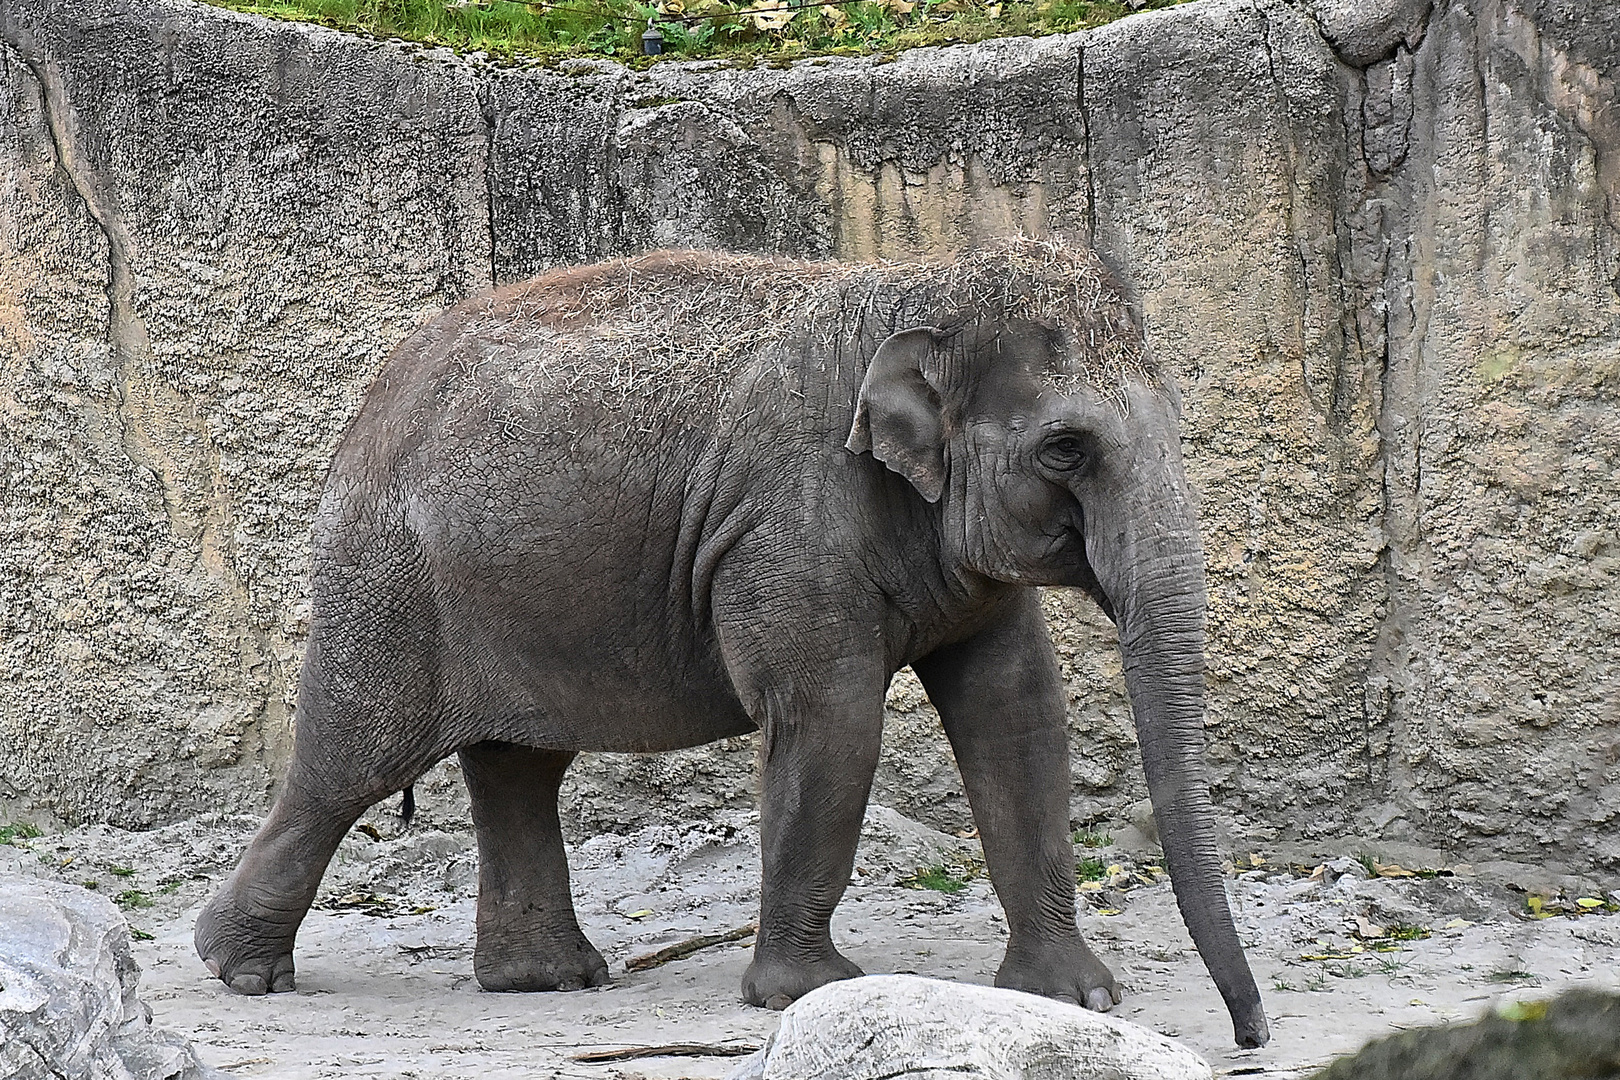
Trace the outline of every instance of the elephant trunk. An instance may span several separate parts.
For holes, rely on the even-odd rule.
[[[1206,602],[1203,559],[1196,523],[1183,483],[1170,483],[1141,494],[1153,505],[1133,507],[1128,519],[1136,524],[1123,593],[1112,596],[1119,624],[1122,657],[1153,810],[1177,902],[1190,935],[1229,1009],[1238,1046],[1259,1047],[1269,1040],[1269,1030],[1259,993],[1233,924],[1214,836],[1214,811],[1204,764],[1204,626]]]

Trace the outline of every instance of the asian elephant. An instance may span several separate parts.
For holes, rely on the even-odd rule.
[[[576,924],[555,797],[578,751],[664,751],[761,730],[763,893],[756,947],[741,988],[748,1003],[779,1008],[823,983],[861,974],[833,945],[828,922],[848,882],[879,749],[886,684],[910,664],[943,717],[1010,933],[997,984],[1109,1009],[1121,991],[1077,931],[1065,692],[1034,586],[1079,586],[1115,621],[1166,865],[1187,926],[1229,1007],[1240,1046],[1265,1044],[1269,1026],[1228,909],[1203,764],[1205,584],[1201,545],[1179,451],[1177,391],[1145,351],[1136,318],[1091,252],[1021,239],[938,263],[859,265],[673,251],[566,270],[469,298],[412,335],[392,353],[336,451],[314,527],[310,636],[298,686],[294,757],[270,816],[196,925],[195,946],[213,973],[242,994],[294,989],[293,940],[336,845],[365,809],[457,752],[470,792],[480,858],[475,975],[487,990],[573,989],[607,982],[607,965]]]

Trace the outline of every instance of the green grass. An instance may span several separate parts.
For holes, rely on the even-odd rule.
[[[1538,980],[1534,974],[1524,970],[1517,969],[1513,970],[1499,970],[1488,973],[1485,977],[1487,981],[1499,983],[1533,982]]]
[[[1327,973],[1320,970],[1304,972],[1304,984],[1297,986],[1285,980],[1280,976],[1274,977],[1272,985],[1274,990],[1293,992],[1320,992],[1326,989]]]
[[[112,866],[108,868],[110,873],[117,877],[124,878],[132,877],[136,872],[133,868],[122,866]]]
[[[1371,974],[1371,969],[1358,964],[1346,963],[1325,965],[1324,969],[1329,974],[1336,977],[1347,979],[1352,979],[1365,977]]]
[[[1076,831],[1072,838],[1074,843],[1085,848],[1100,848],[1110,846],[1113,842],[1113,838],[1110,833],[1089,831]]]
[[[1373,958],[1382,974],[1393,976],[1398,974],[1402,971],[1411,963],[1412,957],[1410,953],[1398,951],[1375,954]]]
[[[842,4],[790,6],[790,0],[661,0],[656,7],[630,0],[560,0],[530,3],[496,0],[447,3],[443,0],[208,0],[220,7],[276,18],[317,23],[343,30],[486,54],[501,60],[535,59],[553,61],[574,56],[608,57],[640,67],[653,61],[641,56],[641,36],[652,17],[664,37],[664,56],[677,58],[728,57],[749,61],[783,62],[812,55],[890,53],[918,46],[978,41],[995,37],[1060,33],[1103,25],[1131,13],[1125,4],[1110,0],[879,0]],[[1184,0],[1147,0],[1147,9],[1172,6]],[[749,13],[753,4],[778,10]]]
[[[1077,876],[1080,881],[1095,881],[1103,879],[1107,874],[1107,868],[1103,860],[1093,857],[1080,859],[1077,865]]]
[[[949,894],[959,893],[966,888],[970,877],[963,876],[963,871],[943,866],[918,869],[904,884],[912,888],[928,889]]]
[[[0,826],[0,844],[10,844],[16,839],[31,839],[40,837],[42,834],[40,828],[28,823],[15,823]]]
[[[139,890],[129,889],[119,893],[114,899],[119,906],[128,909],[148,908],[153,905],[152,899],[145,893]]]

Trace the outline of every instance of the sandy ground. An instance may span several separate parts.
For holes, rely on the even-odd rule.
[[[574,1061],[584,1051],[674,1043],[757,1044],[776,1027],[777,1014],[741,1005],[737,992],[751,942],[715,946],[649,971],[626,973],[625,961],[692,936],[745,926],[757,910],[757,825],[749,818],[591,839],[570,852],[580,921],[615,973],[611,988],[568,994],[490,994],[471,978],[477,858],[469,834],[397,829],[379,812],[376,839],[357,830],[341,848],[297,943],[298,992],[254,999],[235,996],[208,976],[190,948],[192,920],[214,883],[227,872],[258,822],[245,819],[199,820],[140,834],[93,827],[0,849],[0,869],[58,877],[120,897],[133,927],[151,937],[134,943],[154,1020],[192,1039],[202,1060],[239,1077],[559,1077],[601,1080],[725,1076],[734,1059],[664,1057],[601,1066]],[[1272,1020],[1273,1041],[1260,1051],[1236,1051],[1224,1009],[1182,925],[1167,883],[1146,884],[1127,853],[1109,847],[1090,854],[1122,868],[1113,886],[1087,892],[1081,929],[1127,990],[1117,1014],[1183,1040],[1224,1075],[1302,1076],[1331,1058],[1398,1029],[1468,1019],[1510,1000],[1545,997],[1579,983],[1620,989],[1620,915],[1526,919],[1524,895],[1466,876],[1369,880],[1359,867],[1341,876],[1267,864],[1231,881],[1234,910]],[[905,972],[979,983],[991,982],[1006,938],[1000,909],[982,875],[954,895],[902,884],[917,867],[971,861],[977,848],[875,807],[868,819],[856,875],[833,924],[839,948],[871,972]],[[1429,937],[1382,947],[1356,934],[1399,925],[1428,927]]]

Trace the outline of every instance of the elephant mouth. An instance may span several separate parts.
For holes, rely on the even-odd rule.
[[[1083,509],[1077,513],[1077,522],[1063,528],[1053,539],[1052,554],[1065,565],[1064,584],[1079,588],[1095,602],[1111,622],[1118,623],[1114,606],[1103,589],[1086,553]]]
[[[1117,625],[1118,620],[1114,606],[1105,592],[1088,560],[1082,554],[1079,559],[1081,572],[1077,586],[1095,602],[1109,620]],[[1081,542],[1083,551],[1083,539]]]

